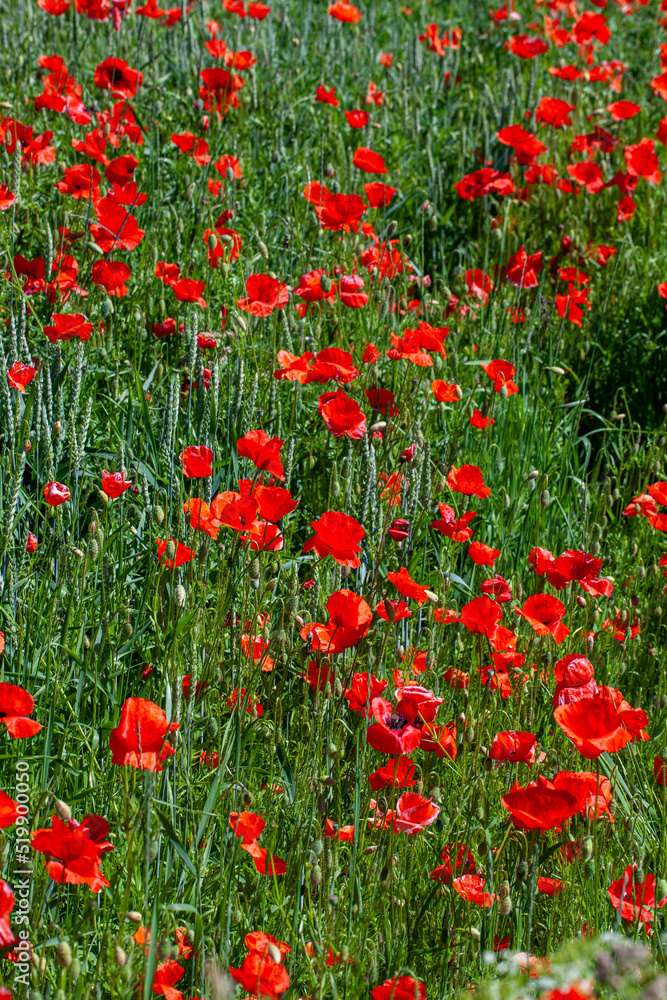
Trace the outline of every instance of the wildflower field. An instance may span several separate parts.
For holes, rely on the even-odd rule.
[[[667,214],[667,0],[372,0],[183,0],[175,9],[140,0],[2,0],[0,36],[0,1000],[434,999],[473,996],[478,1000],[663,1000],[667,995]]]

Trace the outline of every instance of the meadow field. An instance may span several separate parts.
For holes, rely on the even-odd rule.
[[[667,0],[343,0],[183,0],[173,9],[143,0],[1,0],[0,36],[0,1000],[280,1000],[603,1000],[665,1000],[667,992],[667,281]]]

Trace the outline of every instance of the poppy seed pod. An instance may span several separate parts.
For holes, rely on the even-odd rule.
[[[55,807],[56,813],[63,822],[69,822],[72,817],[72,811],[68,804],[62,800],[56,800]]]
[[[114,953],[114,961],[117,966],[121,968],[125,966],[127,959],[126,954],[122,947],[116,946]]]
[[[315,887],[319,887],[322,882],[322,870],[319,864],[314,864],[310,871],[310,880],[311,884]]]
[[[72,961],[72,954],[70,946],[67,941],[60,941],[55,949],[55,957],[58,965],[64,968],[70,968]]]
[[[540,503],[543,509],[547,509],[549,507],[551,500],[549,491],[546,489],[541,492],[540,497]]]

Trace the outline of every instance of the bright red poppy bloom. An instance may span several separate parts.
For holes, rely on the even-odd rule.
[[[446,845],[440,854],[444,864],[435,868],[430,874],[431,879],[450,885],[453,877],[457,875],[468,875],[476,873],[476,866],[473,854],[464,843],[452,843]]]
[[[333,231],[357,231],[366,205],[361,197],[355,194],[332,193],[325,187],[317,182],[310,182],[304,189],[303,195],[313,206],[316,214],[323,228]]]
[[[186,478],[204,478],[212,476],[212,469],[213,453],[211,449],[203,445],[198,446],[190,446],[186,447],[181,455],[179,455],[179,460],[182,464],[183,474]]]
[[[33,379],[39,370],[31,365],[26,365],[19,361],[15,361],[7,372],[8,383],[11,388],[15,388],[23,394],[25,394],[25,388]]]
[[[531,783],[523,788],[516,783],[513,787],[502,799],[502,804],[510,813],[515,824],[519,829],[540,830],[550,830],[560,826],[569,818],[579,811],[579,800],[570,792],[549,787],[550,783]]]
[[[14,893],[8,883],[0,878],[0,948],[1,950],[17,947],[20,943],[20,939],[13,934],[10,924],[10,915],[14,907],[15,901]],[[12,991],[3,987],[0,991],[0,996],[1,1000],[12,1000]]]
[[[285,480],[283,465],[280,459],[280,451],[284,440],[276,437],[270,438],[266,432],[260,429],[250,431],[237,441],[237,450],[240,457],[246,457],[251,460],[257,469],[267,471],[278,479]]]
[[[578,811],[585,817],[589,819],[599,818],[606,814],[613,821],[609,808],[611,800],[611,785],[609,779],[602,775],[591,772],[576,772],[560,771],[554,775],[551,783],[554,788],[568,791],[576,797],[580,807]]]
[[[379,208],[388,206],[391,202],[395,194],[397,189],[388,185],[378,182],[370,182],[363,185],[369,204],[371,208]]]
[[[508,396],[518,393],[518,388],[513,380],[516,373],[515,367],[510,363],[500,359],[496,359],[489,363],[482,363],[481,366],[487,375],[494,383],[494,390],[499,393],[504,390]]]
[[[559,557],[548,563],[545,570],[549,583],[560,591],[571,581],[577,581],[586,592],[594,596],[612,597],[613,585],[610,580],[598,577],[602,564],[602,559],[580,550],[567,550]]]
[[[287,303],[289,295],[286,285],[275,278],[261,273],[249,275],[245,283],[247,297],[237,300],[237,306],[253,315],[260,317],[268,317],[276,309],[282,309]]]
[[[66,169],[62,180],[58,181],[55,186],[63,194],[71,195],[75,200],[90,199],[96,200],[99,196],[100,174],[94,167],[86,164],[81,164]]]
[[[169,540],[156,539],[158,560],[164,565],[169,568],[177,567],[189,561],[193,558],[193,553],[191,549],[179,542],[177,542],[173,539]],[[176,550],[173,558],[162,558],[165,557],[168,540],[174,543]]]
[[[367,147],[359,147],[355,152],[353,156],[353,165],[364,172],[374,174],[386,174],[387,170],[384,159],[381,155]]]
[[[320,558],[325,558],[328,554],[340,565],[354,568],[360,565],[358,555],[360,551],[360,544],[365,535],[365,530],[355,519],[343,513],[334,511],[327,511],[316,521],[310,523],[317,533],[305,543],[302,552],[307,552],[315,550]]]
[[[113,845],[106,840],[110,824],[98,815],[87,815],[80,824],[74,819],[64,822],[55,813],[52,817],[52,829],[47,828],[35,830],[31,839],[31,848],[50,857],[46,864],[49,876],[58,883],[75,884],[87,884],[94,893],[111,884],[101,875],[100,858],[102,853],[113,850]]]
[[[569,104],[565,101],[557,98],[543,97],[536,111],[536,121],[544,124],[548,124],[557,129],[571,125],[572,121],[570,117],[570,112],[574,110],[574,106]]]
[[[371,1000],[426,1000],[426,988],[425,984],[408,976],[398,976],[386,980],[380,985],[371,990]]]
[[[530,38],[524,34],[518,34],[511,37],[509,41],[506,45],[513,54],[525,59],[533,59],[542,54],[548,51],[548,44],[543,38],[534,36]]]
[[[461,198],[471,200],[484,197],[490,194],[497,194],[499,197],[514,194],[515,187],[509,174],[500,172],[491,168],[483,168],[475,172],[464,176],[454,187]]]
[[[132,486],[132,481],[125,480],[122,472],[110,473],[106,470],[102,471],[102,490],[111,500],[119,497],[128,489]]]
[[[501,554],[501,550],[496,550],[478,541],[472,541],[468,548],[468,555],[475,564],[485,566],[493,566],[495,561]]]
[[[512,599],[512,594],[508,583],[500,574],[495,574],[492,579],[485,580],[481,583],[480,588],[481,593],[487,595],[492,595],[495,601],[499,604],[506,603]]]
[[[113,57],[109,57],[96,67],[94,77],[95,85],[100,89],[109,90],[113,93],[128,98],[136,97],[138,87],[143,83],[143,74],[129,66],[124,60]]]
[[[248,843],[242,843],[240,847],[252,857],[256,870],[264,876],[267,872],[271,875],[281,875],[286,873],[287,867],[285,861],[274,855],[269,855],[267,849],[259,847],[256,841]]]
[[[109,254],[113,251],[131,251],[136,248],[145,235],[145,231],[140,229],[133,215],[114,200],[107,196],[95,205],[95,212],[98,222],[90,224],[90,232],[96,243],[105,254]]]
[[[335,95],[336,88],[332,87],[329,91],[326,90],[323,84],[318,86],[315,96],[316,102],[328,104],[335,107],[339,107],[339,102]]]
[[[353,674],[351,686],[345,689],[344,696],[349,705],[350,709],[368,718],[372,718],[372,711],[371,704],[374,699],[381,696],[387,687],[387,681],[379,679],[367,672]]]
[[[421,728],[414,724],[420,720],[417,702],[409,698],[399,700],[396,708],[383,698],[379,697],[374,699],[371,705],[372,714],[376,721],[367,730],[366,737],[369,745],[380,752],[397,755],[410,754],[421,744]]]
[[[347,23],[358,23],[362,17],[361,12],[351,3],[346,0],[335,0],[337,1],[328,7],[328,14],[336,20]]]
[[[518,288],[530,288],[537,287],[539,283],[538,275],[543,270],[542,251],[530,255],[526,254],[524,245],[521,245],[515,254],[509,260],[505,270],[505,277],[511,284]]]
[[[44,325],[43,331],[49,341],[53,343],[78,337],[85,342],[89,339],[93,326],[83,314],[62,314],[54,313],[51,317],[53,325]]]
[[[495,734],[489,753],[490,760],[514,762],[521,762],[529,764],[533,764],[535,760],[536,736],[530,733],[513,731],[506,731]]]
[[[131,274],[130,268],[125,262],[100,259],[93,263],[91,276],[94,283],[99,286],[104,288],[109,296],[125,297],[128,293],[128,287],[126,283]]]
[[[386,765],[378,769],[370,775],[369,782],[372,790],[378,791],[385,787],[408,788],[415,784],[418,778],[414,777],[416,771],[415,765],[405,757],[401,755],[398,759],[390,758]]]
[[[0,211],[6,211],[16,202],[16,195],[10,190],[6,184],[0,184]]]
[[[330,432],[336,437],[347,436],[354,440],[362,439],[367,431],[366,419],[358,403],[352,398],[348,396],[341,388],[338,392],[321,394],[319,398],[319,412]]]
[[[441,808],[430,799],[415,792],[404,792],[398,800],[394,814],[393,828],[395,833],[405,832],[409,835],[413,835],[431,825],[438,817]]]
[[[465,900],[476,904],[484,908],[489,908],[495,900],[495,895],[485,891],[485,880],[479,875],[468,874],[452,879],[452,886],[458,895]]]
[[[406,567],[402,567],[399,572],[387,572],[387,579],[394,584],[401,594],[406,597],[414,600],[421,606],[427,599],[427,589],[415,582],[410,576]]]
[[[229,818],[230,825],[235,834],[244,844],[256,841],[263,831],[265,827],[265,820],[260,816],[253,812],[231,812]]]
[[[436,399],[440,402],[456,402],[460,401],[462,394],[460,387],[456,383],[448,384],[443,380],[438,379],[431,382],[432,391]]]
[[[620,100],[607,105],[606,109],[611,115],[614,121],[618,121],[630,119],[641,112],[641,106],[629,100]]]
[[[467,496],[476,496],[481,499],[485,499],[489,497],[491,492],[490,488],[484,485],[482,473],[478,467],[471,465],[464,465],[457,469],[452,466],[447,478],[447,484],[452,491],[461,493]]]
[[[8,794],[0,789],[0,829],[5,829],[14,824],[18,816],[18,803],[11,799]],[[0,930],[0,949],[2,946],[2,934]]]
[[[360,110],[354,110],[350,111],[346,110],[345,115],[347,121],[350,126],[354,128],[363,128],[368,123],[370,116],[366,111]]]
[[[594,677],[594,667],[587,658],[578,654],[573,654],[560,659],[555,665],[554,670],[556,685],[552,701],[552,706],[566,705],[583,698],[593,697],[597,693],[598,687]]]
[[[612,753],[617,752],[633,739],[649,721],[643,712],[633,712],[631,717],[622,709],[618,709],[613,700],[601,688],[595,696],[580,699],[572,703],[558,706],[554,711],[554,720],[586,759],[597,759],[603,752]],[[635,714],[640,716],[639,720],[634,719]]]
[[[537,884],[538,891],[548,896],[553,897],[563,891],[564,883],[560,880],[548,877],[538,877]]]
[[[560,644],[570,631],[561,621],[566,613],[566,607],[561,601],[549,594],[536,594],[527,598],[524,603],[523,608],[515,608],[515,613],[526,619],[536,633],[541,636],[552,635],[556,644]]]
[[[50,482],[44,487],[43,496],[48,505],[54,507],[62,504],[68,501],[71,497],[70,490],[63,484],[55,482]]]
[[[662,174],[659,168],[659,161],[654,149],[654,139],[642,138],[639,143],[626,146],[624,152],[628,172],[632,177],[643,176],[649,183],[658,184],[662,178]]]
[[[623,918],[633,923],[638,922],[649,928],[655,916],[656,905],[660,908],[667,904],[667,895],[662,899],[656,899],[656,882],[654,874],[649,874],[640,882],[635,882],[636,865],[629,865],[625,870],[622,876],[610,885],[608,892],[608,897],[614,909],[619,910]]]
[[[26,738],[34,735],[42,729],[42,725],[31,719],[27,718],[34,710],[34,699],[27,691],[20,687],[4,682],[0,682],[0,723],[5,725],[10,735],[14,738]]]
[[[180,725],[175,722],[169,723],[165,713],[159,706],[148,700],[140,698],[128,698],[123,705],[118,726],[111,731],[109,745],[112,752],[112,762],[118,765],[153,771],[162,771],[162,763],[168,757],[176,752],[167,741],[168,734],[178,729]]]
[[[205,281],[186,278],[182,278],[171,282],[171,287],[177,300],[196,304],[203,308],[207,308],[207,304],[203,296],[203,292],[205,285]]]

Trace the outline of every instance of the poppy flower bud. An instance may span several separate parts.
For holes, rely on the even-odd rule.
[[[103,318],[107,318],[113,314],[113,305],[108,297],[101,303],[100,308],[100,313]]]
[[[320,285],[322,292],[327,293],[331,291],[332,285],[331,279],[327,275],[323,273],[320,277]]]
[[[319,864],[314,864],[310,871],[310,881],[312,886],[316,887],[320,886],[322,882],[322,870]]]
[[[170,959],[175,961],[179,959],[180,951],[178,945],[173,945],[170,950]]]
[[[56,800],[55,807],[56,813],[63,822],[68,822],[72,817],[72,811],[68,804],[62,800]]]
[[[586,647],[588,654],[592,653],[594,648],[595,642],[595,636],[591,634],[586,637]],[[596,608],[596,612],[594,614],[594,620],[597,620],[596,615],[599,617],[599,613]]]
[[[249,790],[246,790],[243,797],[243,803],[248,809],[252,805],[254,800],[252,794]]]
[[[511,504],[511,499],[510,497],[506,492],[503,497],[503,501],[505,508],[509,508]]]
[[[588,861],[592,858],[594,845],[592,837],[588,837],[583,840],[581,847],[581,856],[584,861]]]
[[[258,240],[257,244],[260,255],[264,261],[268,261],[269,257],[269,253],[266,245],[263,240]]]
[[[176,552],[176,546],[173,540],[168,540],[166,545],[165,552],[165,561],[171,561],[175,558]]]
[[[171,951],[171,946],[168,940],[164,940],[159,943],[158,949],[158,954],[160,959],[164,960],[168,959]]]
[[[60,941],[55,950],[55,957],[58,965],[64,968],[70,968],[72,961],[72,954],[70,946],[67,941]]]
[[[75,981],[79,978],[81,971],[81,964],[78,958],[74,957],[71,964],[70,968],[70,972],[71,978]]]
[[[518,863],[515,874],[518,881],[523,881],[527,878],[528,874],[528,864],[524,859]]]
[[[442,798],[441,790],[438,786],[434,786],[429,790],[428,797],[435,803],[440,803]]]
[[[127,959],[126,954],[122,947],[116,946],[114,953],[114,960],[115,964],[121,968],[125,966]]]
[[[324,795],[319,795],[317,801],[317,810],[320,815],[324,816],[327,811],[327,803],[326,799]]]
[[[499,901],[499,913],[503,916],[509,916],[512,912],[513,906],[512,901],[509,895]]]
[[[427,599],[433,603],[439,603],[439,596],[432,591],[427,589],[425,592]]]
[[[540,497],[540,504],[545,511],[549,507],[551,499],[549,491],[546,489],[541,492]]]
[[[585,609],[587,606],[587,602],[583,595],[579,595],[577,598],[577,603],[580,608]]]
[[[267,950],[270,957],[274,963],[279,964],[281,961],[281,953],[279,949],[276,945],[271,942],[269,942]]]
[[[584,877],[588,879],[593,879],[595,876],[596,865],[595,860],[591,858],[584,863],[583,869]]]
[[[133,627],[130,621],[125,621],[122,625],[121,629],[122,635],[126,638],[130,638],[133,634]]]
[[[53,434],[56,436],[60,434],[61,428],[61,421],[57,420],[53,422],[52,427]]]
[[[639,885],[643,882],[645,878],[645,874],[642,866],[638,864],[634,871],[633,876],[633,880],[635,885]]]
[[[208,247],[211,251],[215,251],[218,244],[218,240],[216,234],[213,232],[211,232],[208,237],[207,242]]]
[[[663,878],[657,880],[656,885],[656,899],[658,903],[661,903],[663,899],[667,896],[667,880]]]
[[[657,606],[654,610],[654,616],[658,618],[662,616],[663,611],[661,606]],[[632,631],[633,630],[629,629],[630,634],[629,637],[626,633],[626,639],[632,637]]]
[[[160,525],[164,522],[165,516],[164,509],[160,505],[156,505],[153,509],[152,514],[154,522],[158,525]]]

